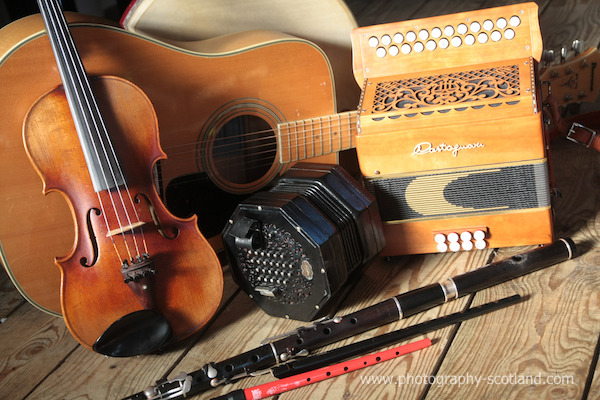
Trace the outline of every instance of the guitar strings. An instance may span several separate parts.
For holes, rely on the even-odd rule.
[[[291,158],[302,159],[328,154],[335,151],[352,147],[353,132],[356,128],[356,114],[348,113],[348,121],[344,120],[338,121],[336,125],[323,127],[322,118],[330,118],[332,116],[316,118],[295,123],[294,122],[281,124],[289,126],[295,124],[305,126],[305,121],[318,121],[319,128],[297,129],[286,128],[288,132],[281,135],[283,143],[287,138],[287,143],[291,146],[291,138],[295,138],[296,145],[295,149],[287,148]],[[188,150],[168,153],[168,158],[181,157],[198,153],[198,147],[205,145],[211,145],[203,151],[210,150],[213,154],[218,153],[217,157],[232,157],[241,152],[251,152],[241,156],[247,159],[260,154],[270,154],[277,151],[277,137],[274,133],[282,129],[269,129],[222,137],[163,147],[166,151],[177,148],[196,147]],[[268,133],[272,135],[236,142],[235,140],[247,138]],[[230,167],[239,167],[245,165],[245,161],[241,161],[235,164]],[[273,157],[262,158],[272,163]],[[314,135],[315,131],[324,132],[320,135]],[[227,149],[233,149],[228,152],[219,152]],[[291,157],[292,153],[297,156]],[[226,141],[232,143],[222,143]]]
[[[277,144],[274,136],[265,138],[263,141],[271,141],[267,143],[245,146],[249,141],[241,142],[232,144],[211,146],[210,149],[213,153],[213,159],[218,158],[229,158],[234,162],[228,166],[235,169],[248,164],[247,162],[239,159],[252,160],[253,163],[264,161],[265,163],[257,166],[257,168],[263,166],[272,164],[275,157],[278,151]],[[306,140],[306,138],[300,138],[297,144],[286,150],[289,153],[291,161],[296,161],[313,157],[329,154],[336,151],[346,149],[352,147],[352,142],[353,134],[342,134],[337,138],[333,139],[337,144],[331,144],[329,139],[324,146],[323,140]],[[171,146],[165,146],[164,148],[168,156],[167,161],[177,159],[184,157],[197,155],[199,151],[197,147],[202,144],[210,142],[206,140]],[[225,152],[218,153],[216,157],[214,156],[215,150],[222,150],[239,145],[239,148]],[[172,149],[180,148],[193,146],[197,148],[180,151],[168,152]],[[260,155],[267,155],[269,156],[258,159],[254,157]],[[238,154],[243,152],[249,152],[249,154]],[[234,157],[241,155],[237,160]]]
[[[339,132],[334,127],[339,127],[343,138],[346,132],[356,129],[357,121],[357,117],[356,112],[349,112],[335,115],[297,121],[286,122],[279,124],[278,128],[273,128],[262,130],[243,133],[242,134],[210,139],[204,139],[199,141],[165,147],[167,149],[192,145],[200,145],[210,143],[220,142],[233,139],[240,139],[251,136],[265,134],[273,134],[269,137],[275,137],[275,133],[283,129],[287,129],[288,133],[282,133],[282,137],[291,137],[300,134],[306,136],[307,132],[310,136],[314,137],[313,133],[316,131],[326,131],[324,134],[335,135]],[[338,119],[337,125],[331,124],[323,126],[323,118],[333,119],[334,117]],[[313,125],[317,119],[320,124],[319,128],[312,127],[305,129],[298,129],[297,126],[305,126],[309,124]],[[214,145],[210,148],[217,148],[229,145]],[[255,140],[262,140],[267,138],[259,138],[245,141],[247,142]],[[318,143],[323,140],[315,140],[307,143]],[[292,125],[295,127],[292,132]],[[345,119],[340,121],[340,117]]]
[[[56,46],[64,60],[69,59],[76,68],[70,68],[63,67],[66,83],[71,85],[75,96],[73,100],[77,102],[80,110],[85,110],[84,105],[90,112],[91,121],[87,118],[82,118],[87,128],[85,133],[90,137],[95,156],[100,166],[102,156],[106,159],[110,172],[110,177],[102,169],[102,177],[106,186],[118,224],[127,254],[129,259],[133,259],[125,234],[125,230],[109,184],[109,178],[111,178],[114,188],[118,187],[117,173],[122,181],[137,222],[140,222],[128,185],[117,159],[116,154],[92,91],[91,86],[71,35],[65,18],[59,5],[54,1],[50,1],[46,6],[48,15],[55,18],[48,18],[48,29],[55,33],[57,41]],[[120,190],[116,190],[131,230],[133,234],[133,244],[138,255],[140,251],[136,236],[135,229],[130,217],[125,200]],[[106,212],[106,208],[99,192],[97,194],[103,216],[107,229],[111,232]],[[123,259],[112,235],[108,235],[119,258]],[[142,228],[139,226],[142,243],[147,254],[147,245]],[[94,132],[100,138],[101,152],[98,148],[93,138]],[[42,10],[42,0],[38,0],[38,4]],[[111,155],[117,162],[111,162]],[[106,142],[110,148],[107,150],[105,146]],[[116,164],[117,172],[112,168]],[[100,136],[104,135],[104,141]],[[65,93],[69,92],[65,88]]]

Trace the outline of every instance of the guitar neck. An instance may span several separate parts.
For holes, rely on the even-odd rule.
[[[333,115],[289,122],[279,124],[277,128],[279,159],[280,163],[284,164],[354,148],[357,131],[358,112],[352,111]]]

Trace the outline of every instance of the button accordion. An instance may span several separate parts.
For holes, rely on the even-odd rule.
[[[541,58],[542,44],[536,3],[521,4],[409,21],[358,28],[352,32],[354,76],[363,89],[359,109],[359,128],[356,145],[359,162],[365,185],[378,201],[387,244],[382,255],[412,254],[549,243],[553,240],[553,218],[551,206],[551,177],[537,75],[537,60]]]

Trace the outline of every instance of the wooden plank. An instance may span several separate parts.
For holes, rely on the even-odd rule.
[[[0,393],[9,398],[15,399],[24,397],[62,362],[78,345],[68,331],[62,319],[43,312],[35,308],[29,303],[23,302],[19,308],[14,311],[0,327],[2,334],[2,344],[0,348]]]
[[[584,253],[578,258],[518,279],[513,282],[480,292],[476,295],[474,305],[516,292],[529,297],[526,302],[501,312],[462,324],[460,329],[436,377],[441,380],[451,376],[494,378],[480,384],[432,386],[427,398],[480,398],[490,396],[509,399],[559,398],[551,396],[581,398],[600,331],[600,295],[597,290],[600,280],[600,267],[596,260],[600,256],[597,205],[600,198],[600,189],[597,185],[599,155],[595,152],[565,141],[558,141],[552,148],[557,184],[563,195],[555,199],[557,235],[571,235]],[[507,257],[524,249],[502,249],[498,257]],[[519,378],[525,383],[517,383]]]
[[[396,257],[389,260],[379,259],[370,265],[336,315],[344,315],[407,291],[485,264],[490,250],[481,252],[405,257]],[[292,330],[307,323],[285,320],[268,316],[254,305],[245,295],[241,294],[234,300],[207,334],[182,360],[172,373],[197,370],[207,363],[219,361],[256,347],[263,339]],[[340,397],[347,392],[358,398],[364,397],[376,389],[378,398],[391,391],[396,395],[395,388],[381,386],[371,387],[358,383],[357,374],[330,380],[317,385],[288,393],[280,397],[285,399],[318,398]],[[427,355],[410,355],[376,367],[381,369],[368,369],[368,374],[385,374],[390,371],[400,371],[418,365],[418,370],[429,374],[438,362],[444,350],[444,345],[451,333],[450,328],[435,334],[441,340],[433,349],[427,349]],[[322,351],[376,335],[462,309],[464,305],[464,299],[457,301],[401,321],[325,347]],[[197,397],[199,399],[206,399],[239,388],[243,388],[273,380],[269,374],[260,377],[241,380],[234,384]],[[406,387],[401,388],[402,393],[412,396],[422,390],[422,387]],[[144,387],[144,382],[140,382],[139,390]]]
[[[0,267],[0,324],[3,323],[4,319],[18,307],[22,305],[25,300],[16,289],[12,282],[9,278],[5,269]]]
[[[600,393],[600,365],[598,364],[599,360],[598,360],[600,349],[600,336],[596,345],[596,354],[595,352],[596,358],[591,363],[588,378],[588,385],[586,386],[587,392],[583,394],[591,394]]]
[[[408,399],[419,398],[423,395],[427,387],[423,382],[410,382],[405,379],[411,376],[428,376],[432,374],[441,360],[456,327],[449,327],[442,330],[430,333],[428,337],[435,341],[434,345],[427,349],[350,374],[285,394],[282,398],[286,400],[312,398],[404,398]],[[371,277],[376,288],[384,293],[383,298],[408,291],[484,265],[489,257],[489,250],[469,253],[437,254],[433,255],[409,257],[405,266],[393,263],[398,260],[396,258],[386,264],[374,265]],[[467,298],[463,298],[433,309],[363,335],[353,340],[359,340],[378,335],[465,309]],[[398,273],[389,279],[374,278],[383,274],[379,268],[391,268]],[[390,379],[389,383],[376,381]]]
[[[598,298],[595,294],[599,280],[598,267],[581,259],[518,279],[513,283],[478,293],[475,299],[475,305],[517,292],[524,296],[531,296],[524,303],[481,318],[463,323],[436,377],[436,382],[445,382],[449,377],[456,376],[466,378],[471,376],[482,380],[481,384],[474,383],[462,385],[448,383],[433,386],[428,394],[430,399],[453,398],[482,398],[490,396],[506,399],[556,398],[551,393],[559,393],[567,398],[580,398],[594,346],[599,333],[600,317],[598,310]]]
[[[545,48],[559,51],[561,46],[565,45],[570,49],[571,42],[576,39],[584,42],[584,47],[597,46],[600,40],[600,3],[595,1],[567,0],[569,1],[555,1],[549,2],[548,6],[543,9],[540,16],[542,35],[544,39]]]
[[[457,329],[449,328],[430,336],[440,340],[434,346],[421,352],[282,395],[283,400],[314,398],[524,398],[581,398],[585,383],[592,378],[589,398],[600,392],[600,371],[593,358],[600,336],[600,296],[598,292],[600,246],[598,206],[600,198],[598,183],[600,171],[600,157],[592,151],[565,141],[554,144],[552,156],[557,185],[563,196],[555,199],[557,234],[573,236],[587,252],[577,259],[481,292],[474,297],[474,306],[515,292],[531,295],[524,303],[463,324]],[[9,317],[0,327],[2,334],[0,349],[0,391],[6,398],[33,398],[56,399],[73,398],[118,399],[137,392],[165,375],[172,376],[182,370],[190,372],[210,361],[218,361],[257,346],[262,339],[297,327],[304,324],[269,317],[242,293],[238,293],[205,334],[197,336],[164,353],[123,359],[107,358],[84,349],[71,338],[61,320],[43,313],[26,303],[0,275],[0,315]],[[487,252],[401,257],[376,261],[367,270],[338,313],[342,315],[400,293],[482,265],[487,258]],[[554,36],[569,44],[572,29],[561,26],[579,24],[577,30],[595,36],[599,6],[594,2],[573,1],[559,2],[548,0],[540,3],[542,30],[545,43],[551,43],[547,36],[555,30]],[[550,377],[573,377],[573,384],[551,385],[478,385],[398,384],[399,377],[432,375],[436,378],[468,374],[473,376],[514,374]],[[437,13],[440,4],[401,1],[387,6],[384,1],[351,1],[365,13],[359,20],[371,23],[409,19],[465,10],[459,7],[477,2],[462,1],[452,4],[453,9]],[[466,298],[403,321],[383,327],[326,348],[332,348],[461,309],[466,306]],[[207,399],[227,391],[272,380],[270,375],[249,379],[195,398]],[[480,2],[485,7],[517,2],[509,0],[491,0]],[[365,383],[370,377],[395,378],[393,383]],[[497,258],[503,258],[523,249],[502,249]],[[232,296],[237,287],[230,281],[226,297]],[[584,13],[578,17],[568,13]],[[421,14],[430,9],[433,14]]]
[[[167,349],[162,353],[126,358],[111,358],[89,351],[78,344],[69,333],[62,319],[46,314],[35,308],[27,302],[1,326],[3,339],[3,344],[0,348],[1,367],[0,372],[0,393],[11,398],[22,398],[29,392],[31,398],[58,399],[84,397],[89,396],[94,399],[111,399],[120,398],[143,389],[135,386],[139,381],[144,381],[147,386],[164,375],[168,374],[181,357],[200,339],[208,327],[186,340]],[[229,273],[229,269],[225,268],[225,287],[220,309],[224,307],[238,290]],[[25,336],[22,332],[31,332]]]

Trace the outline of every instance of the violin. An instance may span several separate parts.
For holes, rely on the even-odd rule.
[[[69,203],[76,228],[75,242],[69,254],[55,260],[61,271],[60,301],[64,320],[73,337],[86,347],[102,354],[117,357],[145,354],[190,336],[204,326],[217,310],[223,291],[223,275],[217,255],[198,229],[196,217],[184,219],[175,217],[165,208],[155,188],[153,171],[156,163],[166,157],[159,144],[157,119],[148,97],[133,83],[114,76],[88,77],[57,0],[38,0],[63,85],[43,95],[31,107],[24,122],[23,139],[28,157],[42,179],[44,193],[59,191]]]

